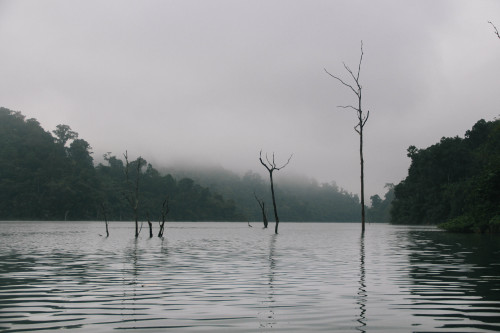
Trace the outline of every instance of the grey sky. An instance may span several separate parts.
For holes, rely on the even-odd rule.
[[[157,167],[181,160],[198,164],[216,164],[235,171],[264,171],[258,160],[259,149],[275,154],[283,162],[293,152],[294,156],[285,172],[305,174],[322,182],[335,181],[350,192],[359,193],[359,139],[353,128],[356,122],[355,111],[340,109],[336,106],[356,103],[352,93],[326,74],[323,69],[347,78],[342,61],[356,69],[359,60],[361,39],[365,52],[361,75],[364,90],[363,105],[371,114],[365,130],[366,195],[383,194],[385,183],[396,183],[405,178],[409,162],[405,151],[410,144],[424,149],[444,136],[462,135],[479,119],[491,120],[500,114],[500,42],[487,22],[492,21],[500,27],[500,0],[466,0],[299,1],[223,0],[128,1],[0,0],[0,106],[20,111],[28,117],[38,119],[46,130],[53,130],[58,123],[68,124],[92,145],[96,159],[108,150],[119,156],[127,149],[133,158],[140,154]]]

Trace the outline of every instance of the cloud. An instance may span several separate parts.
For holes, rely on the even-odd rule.
[[[41,3],[34,1],[4,1],[0,3],[0,42],[6,46],[0,56],[0,99],[4,106],[38,119],[48,131],[61,123],[68,124],[93,146],[97,156],[110,150],[119,155],[126,150],[161,165],[181,160],[199,164],[217,164],[240,171],[261,169],[257,157],[260,149],[285,157],[294,152],[294,157],[287,170],[306,174],[322,181],[334,181],[353,192],[359,193],[359,167],[358,138],[353,129],[356,119],[354,113],[336,107],[354,102],[352,94],[323,72],[323,67],[338,75],[345,75],[342,61],[355,69],[359,60],[361,39],[365,50],[361,76],[364,89],[363,104],[372,113],[366,127],[366,181],[368,194],[383,193],[385,182],[398,182],[405,177],[409,161],[405,149],[412,144],[422,148],[434,143],[442,136],[461,135],[480,118],[491,119],[500,113],[500,102],[497,96],[500,44],[486,21],[499,21],[491,14],[500,12],[498,1],[313,1],[71,1],[52,0]]]

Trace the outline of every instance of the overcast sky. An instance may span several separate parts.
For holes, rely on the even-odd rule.
[[[46,130],[52,131],[57,124],[67,124],[92,146],[95,160],[109,150],[119,157],[126,149],[133,158],[142,155],[157,168],[178,161],[219,166],[236,171],[265,171],[258,161],[259,151],[274,152],[279,163],[294,154],[289,166],[279,173],[301,173],[323,182],[333,181],[350,192],[359,193],[359,135],[352,129],[356,123],[355,111],[336,107],[356,103],[353,93],[326,74],[323,69],[348,79],[342,61],[356,70],[359,60],[361,39],[365,48],[360,79],[363,86],[363,107],[371,113],[365,128],[365,157],[367,198],[376,193],[383,195],[385,183],[397,183],[406,177],[410,161],[406,156],[407,146],[428,147],[444,136],[462,136],[478,119],[492,120],[500,115],[500,42],[488,20],[500,27],[500,0],[384,0],[380,1],[218,0],[128,1],[0,0],[0,105],[37,119]]]

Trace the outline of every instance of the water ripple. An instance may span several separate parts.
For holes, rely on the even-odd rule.
[[[477,332],[500,331],[500,266],[490,253],[500,253],[498,238],[494,238],[445,234],[432,228],[403,227],[386,225],[369,225],[363,238],[356,224],[284,224],[281,235],[273,235],[270,231],[235,223],[170,223],[164,239],[141,237],[134,240],[132,224],[113,223],[110,238],[99,237],[102,227],[101,223],[42,223],[43,229],[38,223],[1,223],[0,264],[0,331],[5,332],[72,330],[80,332],[102,332],[116,330],[211,332],[280,332],[329,331],[354,332]]]

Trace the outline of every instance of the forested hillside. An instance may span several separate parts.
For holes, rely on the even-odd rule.
[[[145,220],[148,213],[153,221],[159,217],[164,200],[168,198],[170,212],[167,219],[181,221],[234,220],[262,221],[262,212],[255,197],[264,200],[269,220],[274,222],[268,178],[250,171],[241,176],[221,168],[194,168],[187,166],[158,170],[146,161],[137,159],[128,162],[122,155],[105,154],[103,163],[95,165],[90,144],[81,138],[66,125],[59,125],[52,133],[45,131],[35,119],[27,119],[19,113],[0,107],[0,219],[57,220],[89,220],[102,219],[105,211],[109,220],[132,220],[135,216],[129,199],[135,190],[137,175],[139,175],[138,212],[140,220]],[[276,193],[279,215],[283,221],[326,222],[347,222],[360,220],[359,197],[339,188],[335,183],[321,184],[302,176],[289,175],[285,172],[276,176]],[[382,205],[375,199],[376,206],[368,215],[370,221],[384,221]],[[142,165],[137,172],[139,161]]]
[[[425,149],[418,149],[411,145],[408,150],[408,156],[412,159],[407,178],[395,187],[395,198],[393,202],[392,217],[392,223],[437,224],[447,222],[441,226],[449,230],[469,232],[500,232],[500,120],[490,121],[480,120],[470,130],[465,133],[465,138],[456,137],[452,138],[442,138],[440,142]]]
[[[45,131],[35,119],[26,119],[20,112],[16,112],[0,107],[0,219],[55,220],[90,220],[101,219],[105,210],[109,220],[133,220],[133,209],[126,198],[128,194],[134,192],[137,176],[139,177],[138,206],[139,219],[145,220],[148,212],[153,220],[157,219],[162,208],[162,204],[168,197],[170,212],[167,219],[200,221],[213,220],[220,221],[244,219],[237,212],[233,202],[225,200],[220,196],[186,178],[178,181],[169,175],[162,175],[150,164],[142,160],[144,166],[137,172],[138,159],[128,164],[115,156],[107,155],[105,164],[94,166],[90,144],[81,138],[66,125],[58,125],[52,134]],[[125,175],[128,168],[129,180]]]

